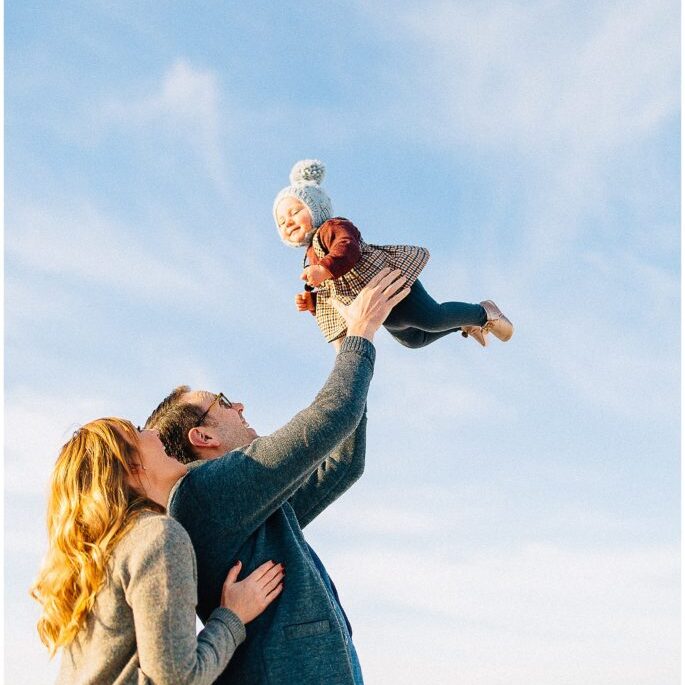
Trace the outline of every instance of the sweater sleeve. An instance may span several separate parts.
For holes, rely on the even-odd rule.
[[[245,639],[245,628],[239,618],[230,610],[220,607],[213,611],[203,630],[196,636],[195,612],[197,601],[195,555],[188,535],[181,525],[168,517],[160,515],[142,523],[136,531],[135,545],[126,561],[124,573],[126,596],[133,612],[140,669],[157,685],[175,685],[179,683],[211,684],[225,668],[238,645]]]
[[[253,531],[287,500],[291,498],[304,479],[344,440],[358,427],[363,415],[375,359],[375,349],[369,341],[360,337],[348,336],[342,345],[331,374],[311,405],[299,413],[284,426],[269,436],[257,438],[248,446],[202,465],[191,473],[193,480],[193,497],[199,510],[206,516],[210,512],[202,503],[211,502],[211,515],[216,521],[219,512],[230,512],[232,516],[218,519],[224,530],[239,532]]]
[[[361,259],[361,235],[357,228],[348,220],[340,218],[334,218],[324,223],[319,232],[320,241],[327,250],[326,256],[320,259],[318,263],[328,269],[335,279],[342,276],[351,270]]]
[[[353,485],[363,474],[365,462],[366,442],[366,411],[355,431],[336,447],[297,490],[290,500],[301,527],[303,528]]]

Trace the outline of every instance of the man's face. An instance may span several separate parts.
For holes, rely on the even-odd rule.
[[[192,391],[183,398],[188,402],[197,406],[204,412],[208,412],[200,429],[206,428],[206,431],[219,441],[221,453],[250,444],[258,435],[243,417],[244,405],[236,401],[231,401],[231,407],[226,406],[225,401],[217,401],[217,395],[208,391]]]

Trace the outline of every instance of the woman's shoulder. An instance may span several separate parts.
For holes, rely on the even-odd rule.
[[[136,518],[133,528],[143,530],[150,530],[158,533],[165,532],[186,532],[181,524],[171,516],[165,513],[161,513],[153,511],[146,511],[139,514]]]
[[[166,548],[175,548],[190,547],[191,543],[187,532],[179,522],[166,514],[147,512],[137,516],[135,521],[118,546],[117,556],[127,556],[137,551],[144,550],[148,553],[152,553],[155,549]]]
[[[115,548],[111,560],[111,581],[116,586],[120,586],[126,594],[146,586],[150,577],[171,579],[168,581],[181,587],[189,579],[194,578],[195,568],[194,553],[189,536],[181,524],[165,514],[145,512],[139,515]]]
[[[151,512],[146,512],[139,515],[132,529],[137,531],[136,535],[175,540],[189,540],[189,537],[184,527],[176,520],[172,517],[166,514]]]

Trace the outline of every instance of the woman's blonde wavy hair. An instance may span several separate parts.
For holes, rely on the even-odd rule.
[[[71,643],[83,625],[107,576],[107,565],[116,544],[130,528],[138,515],[145,511],[163,512],[162,507],[137,493],[127,484],[126,477],[133,474],[131,466],[137,459],[138,432],[130,422],[116,418],[102,418],[82,426],[63,447],[54,468],[48,501],[47,522],[49,546],[47,555],[31,594],[44,608],[37,627],[40,638],[53,656],[58,649]]]

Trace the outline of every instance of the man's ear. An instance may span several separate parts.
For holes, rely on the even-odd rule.
[[[218,447],[220,444],[219,440],[214,436],[210,430],[203,426],[191,428],[188,433],[188,438],[191,445],[197,448],[203,448]]]

